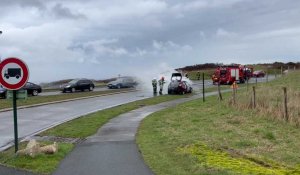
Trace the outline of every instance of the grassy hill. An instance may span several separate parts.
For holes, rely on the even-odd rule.
[[[197,73],[200,72],[202,77],[202,73],[204,73],[205,77],[205,79],[210,79],[215,70],[218,66],[223,65],[222,63],[207,63],[203,64],[198,64],[184,67],[176,69],[178,71],[185,72],[183,73],[188,73],[190,79],[193,80],[197,80],[198,78]],[[253,70],[262,70],[268,73],[269,74],[281,74],[281,70],[289,70],[300,69],[300,62],[295,63],[293,62],[284,63],[280,62],[275,62],[273,63],[252,64],[247,66],[251,66],[255,69]]]
[[[223,94],[225,99],[220,103],[215,95],[207,98],[204,104],[201,99],[193,101],[155,113],[145,119],[139,129],[137,140],[138,145],[145,160],[155,174],[178,174],[183,175],[204,174],[217,175],[224,174],[228,175],[243,174],[247,175],[264,174],[274,175],[293,174],[300,174],[300,154],[299,150],[300,140],[300,129],[299,125],[300,113],[300,71],[289,74],[266,84],[259,84],[256,88],[257,104],[255,108],[251,105],[251,90],[242,89],[237,91],[237,104],[232,104],[232,93]],[[283,92],[282,87],[287,87],[289,120],[285,120],[283,112]]]

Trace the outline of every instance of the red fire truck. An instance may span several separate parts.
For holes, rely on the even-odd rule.
[[[240,65],[228,65],[226,66],[220,66],[217,68],[212,76],[213,85],[214,84],[219,84],[217,83],[224,84],[231,84],[235,81],[239,83],[243,83],[252,77],[253,69],[252,67]]]

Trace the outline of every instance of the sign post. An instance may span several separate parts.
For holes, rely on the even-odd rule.
[[[17,112],[17,90],[21,89],[27,82],[29,77],[29,71],[27,66],[23,61],[18,58],[7,58],[0,62],[0,84],[5,88],[9,90],[12,90],[13,106],[14,126],[14,132],[15,150],[15,154],[18,150],[18,133]]]

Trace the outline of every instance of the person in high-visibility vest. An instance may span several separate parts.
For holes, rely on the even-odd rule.
[[[162,94],[163,88],[164,82],[165,84],[164,77],[160,77],[162,78],[158,81],[160,89],[159,92],[159,94]]]
[[[156,78],[154,78],[152,79],[153,93],[156,94],[157,92],[157,82]]]

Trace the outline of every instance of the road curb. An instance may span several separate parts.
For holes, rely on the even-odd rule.
[[[17,109],[22,109],[35,107],[47,105],[52,104],[61,103],[66,102],[79,100],[93,98],[105,96],[119,94],[123,93],[132,92],[139,91],[137,90],[129,90],[127,91],[115,92],[111,93],[103,94],[92,96],[81,97],[77,98],[62,100],[58,101],[48,102],[36,104],[31,105],[23,106],[18,107]],[[5,109],[1,109],[0,112],[4,112],[11,111],[14,109],[12,108],[7,108]]]

